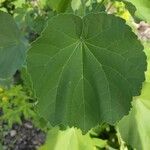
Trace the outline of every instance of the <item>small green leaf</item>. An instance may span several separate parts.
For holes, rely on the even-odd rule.
[[[131,3],[132,3],[136,6],[137,10],[136,15],[142,19],[146,21],[150,22],[150,0],[132,0]]]
[[[54,11],[61,12],[65,12],[65,11],[70,3],[72,1],[70,0],[48,0],[47,2],[49,6],[50,4],[50,6]]]
[[[96,14],[90,14],[82,18],[74,15],[59,15],[50,20],[48,25],[41,38],[40,38],[34,43],[29,51],[27,61],[28,71],[31,77],[33,83],[33,87],[39,102],[38,107],[39,111],[43,117],[49,120],[52,125],[62,124],[79,127],[84,131],[86,131],[100,123],[107,122],[113,124],[129,111],[132,98],[132,96],[139,95],[141,89],[142,83],[145,79],[144,72],[146,69],[146,57],[143,51],[143,47],[137,39],[136,35],[131,30],[125,23],[123,20],[112,15],[108,15],[104,13],[100,13]]]
[[[136,11],[136,8],[131,2],[124,0],[123,1],[125,4],[126,9],[129,11],[132,16],[134,16]]]
[[[71,5],[71,6],[73,10],[74,11],[78,10],[80,8],[81,4],[81,0],[72,0]]]
[[[132,16],[134,16],[136,11],[136,7],[130,2],[127,0],[112,0],[113,2],[118,1],[119,2],[123,2],[125,4],[125,8],[129,11]]]

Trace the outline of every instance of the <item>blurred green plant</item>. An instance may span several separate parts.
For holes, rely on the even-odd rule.
[[[18,26],[24,35],[29,41],[30,42],[34,41],[40,34],[44,28],[46,24],[48,17],[47,11],[43,9],[39,3],[34,4],[30,2],[26,2],[28,3],[24,3],[20,6],[16,7],[16,9],[14,11],[14,18]]]
[[[51,12],[51,9],[47,3],[47,1],[37,0],[33,1],[35,0],[28,1],[30,0],[21,0],[23,1],[17,0],[3,0],[0,4],[0,10],[1,10],[8,13],[12,15],[20,30],[25,37],[31,42],[33,41],[38,37],[45,27],[47,20],[50,16],[53,16],[53,12]]]
[[[9,127],[10,127],[15,123],[21,123],[21,118],[24,117],[26,119],[32,119],[36,117],[36,114],[33,109],[34,103],[29,101],[32,101],[32,99],[26,95],[26,94],[21,86],[13,86],[12,88],[8,89],[1,87],[0,90],[0,106],[1,112],[0,121],[3,122],[7,122]]]

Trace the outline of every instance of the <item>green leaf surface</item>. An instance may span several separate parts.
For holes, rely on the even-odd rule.
[[[130,13],[133,17],[134,16],[136,11],[136,7],[130,2],[125,0],[123,0],[124,3],[126,8]]]
[[[71,2],[71,6],[74,11],[78,10],[80,8],[81,4],[81,0],[72,0]]]
[[[142,94],[133,101],[133,107],[129,115],[125,117],[119,122],[118,126],[122,137],[125,142],[138,150],[148,150],[150,146],[150,128],[149,124],[150,120],[150,78],[149,74],[150,70],[150,48],[146,47],[149,45],[147,44],[145,44],[145,49],[147,56],[148,65],[148,69],[146,73],[146,81],[143,85],[142,92]],[[127,130],[124,130],[125,129]]]
[[[2,144],[0,142],[0,150],[3,150]]]
[[[87,135],[82,135],[81,131],[77,129],[73,128],[70,128],[64,131],[59,130],[59,128],[54,128],[48,132],[47,140],[44,146],[39,149],[40,150],[96,150],[96,148],[93,144],[92,139]]]
[[[33,44],[31,49],[29,50],[27,64],[35,92],[39,101],[38,106],[39,112],[54,125],[64,123],[62,124],[79,127],[84,131],[86,131],[92,127],[96,126],[98,123],[107,122],[113,124],[129,111],[130,107],[130,103],[133,95],[139,95],[140,93],[141,85],[144,80],[144,70],[146,70],[146,57],[143,51],[143,47],[137,39],[135,35],[123,20],[112,15],[108,15],[104,13],[97,14],[90,14],[82,18],[72,15],[59,15],[50,20],[48,25],[41,38],[40,38]]]
[[[98,148],[106,148],[108,145],[106,140],[103,140],[99,138],[91,138],[92,140],[93,145],[97,147]],[[96,148],[95,150],[97,150]]]
[[[150,22],[150,0],[132,0],[131,2],[136,6],[137,10],[136,15],[142,19],[146,21]]]
[[[24,43],[20,33],[12,17],[6,13],[0,11],[0,76],[1,80],[11,77],[15,73],[17,69],[20,69],[25,60],[26,54],[25,55],[26,49],[25,43]]]
[[[143,94],[133,102],[133,108],[128,116],[124,117],[119,123],[118,125],[120,133],[122,137],[125,142],[138,150],[148,150],[150,147],[150,128],[149,124],[150,120],[150,96],[149,91],[150,87],[150,83],[145,83],[143,90]]]
[[[71,4],[71,0],[47,0],[47,4],[55,11],[60,12],[65,12],[65,11],[67,8],[69,4],[70,2]]]
[[[127,0],[112,0],[112,2],[118,1],[119,2],[123,2],[125,4],[125,8],[129,11],[132,16],[134,16],[136,11],[136,7],[132,4],[133,3]]]
[[[97,2],[93,3],[89,6],[86,8],[86,14],[91,13],[95,13],[104,12],[106,8],[105,9],[105,5],[101,3],[100,3]]]
[[[145,52],[147,56],[147,61],[148,63],[146,75],[146,81],[149,82],[150,82],[150,42],[146,42],[145,44],[144,42]]]

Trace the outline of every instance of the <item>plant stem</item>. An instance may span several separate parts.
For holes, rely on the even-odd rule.
[[[114,4],[114,2],[112,2],[108,8],[107,7],[106,12],[110,12],[109,11],[112,7]]]

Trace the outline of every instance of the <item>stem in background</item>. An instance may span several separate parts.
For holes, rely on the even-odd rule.
[[[107,12],[111,9],[114,4],[114,2],[112,2],[108,8],[106,9],[106,13]]]

